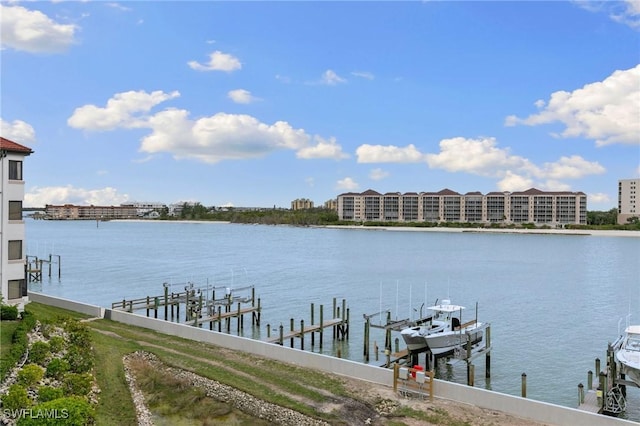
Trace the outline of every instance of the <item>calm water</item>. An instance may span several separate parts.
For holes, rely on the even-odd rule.
[[[520,396],[522,372],[527,374],[527,397],[575,408],[577,401],[577,384],[586,383],[588,370],[595,370],[595,358],[605,359],[607,343],[616,339],[620,319],[631,313],[631,323],[640,323],[640,238],[587,236],[417,232],[397,232],[377,230],[304,228],[213,223],[116,222],[52,221],[27,221],[27,254],[45,258],[52,253],[62,258],[62,277],[31,285],[31,290],[107,307],[118,300],[162,294],[164,281],[174,285],[174,291],[184,290],[184,283],[237,288],[253,284],[263,307],[261,328],[256,335],[266,337],[266,325],[289,327],[289,319],[310,321],[310,304],[315,303],[316,323],[320,305],[324,305],[325,318],[329,318],[333,299],[346,300],[351,316],[350,342],[340,347],[343,357],[363,362],[363,315],[390,309],[394,318],[417,318],[420,306],[448,296],[453,303],[467,306],[466,318],[473,318],[477,301],[480,320],[492,323],[491,382],[484,381],[484,358],[476,360],[476,386]],[[628,418],[640,421],[640,389],[628,389]],[[449,378],[464,384],[467,370],[462,362],[450,372]],[[371,339],[383,347],[384,337],[373,330]],[[326,343],[323,352],[334,354],[338,347]]]

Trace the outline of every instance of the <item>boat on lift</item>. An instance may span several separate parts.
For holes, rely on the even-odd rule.
[[[624,334],[614,345],[615,355],[617,360],[621,365],[621,373],[624,374],[626,379],[630,380],[640,387],[640,325],[627,326]]]
[[[412,327],[408,327],[400,332],[409,351],[414,352],[430,351],[434,355],[440,356],[448,354],[461,347],[465,348],[468,343],[475,344],[482,341],[484,325],[475,319],[461,324],[462,311],[466,308],[459,305],[451,304],[450,300],[444,299],[441,303],[427,308],[433,314]]]

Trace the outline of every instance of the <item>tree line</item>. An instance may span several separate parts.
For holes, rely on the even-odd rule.
[[[179,214],[171,217],[167,207],[160,212],[160,220],[201,220],[224,221],[233,223],[268,224],[281,224],[299,226],[354,225],[354,221],[340,221],[336,211],[320,207],[316,208],[296,210],[281,208],[246,210],[241,210],[230,207],[224,209],[204,206],[199,203],[190,204],[184,203]],[[587,225],[566,225],[567,228],[580,229],[607,229],[640,230],[640,220],[636,217],[629,220],[627,224],[619,225],[617,221],[618,211],[615,207],[607,211],[587,211]],[[470,224],[454,222],[446,223],[383,222],[382,222],[358,222],[358,224],[369,226],[426,226],[468,227]],[[535,228],[535,224],[518,224],[518,226]],[[475,226],[484,226],[481,224],[471,224]]]

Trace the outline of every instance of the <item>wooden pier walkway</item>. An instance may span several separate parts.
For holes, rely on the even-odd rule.
[[[346,322],[341,318],[335,318],[330,320],[325,321],[321,324],[314,324],[302,327],[304,329],[296,329],[285,332],[283,329],[282,335],[272,336],[266,338],[265,341],[269,343],[277,343],[282,340],[302,337],[305,333],[321,332],[325,328],[337,326]]]
[[[598,414],[602,413],[602,404],[598,402],[597,391],[596,389],[591,389],[586,391],[584,395],[584,399],[577,408],[582,411]]]

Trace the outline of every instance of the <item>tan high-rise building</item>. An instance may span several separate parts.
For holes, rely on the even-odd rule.
[[[619,180],[618,187],[618,213],[617,220],[618,224],[624,224],[628,223],[629,219],[635,217],[640,219],[640,179],[626,179],[622,180]]]
[[[586,224],[586,214],[587,196],[581,192],[546,192],[532,188],[521,192],[492,192],[484,195],[479,192],[472,192],[461,194],[449,189],[444,189],[438,192],[410,192],[403,194],[396,192],[383,194],[370,190],[360,193],[346,193],[338,195],[338,215],[340,220],[397,222],[459,222],[485,224],[518,224],[531,223],[538,226],[542,225],[559,227],[569,224]]]

